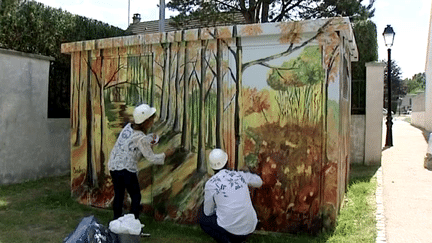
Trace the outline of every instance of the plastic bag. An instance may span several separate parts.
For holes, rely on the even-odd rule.
[[[116,234],[122,234],[139,235],[141,232],[141,230],[144,226],[139,220],[135,218],[133,214],[128,214],[124,216],[110,222],[109,225],[109,229]]]
[[[73,232],[63,240],[63,243],[117,243],[118,241],[117,236],[111,232],[106,227],[101,224],[99,224],[94,216],[90,216],[83,218],[79,224]]]

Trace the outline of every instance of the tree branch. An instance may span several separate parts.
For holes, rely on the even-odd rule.
[[[336,58],[333,57],[334,55],[336,52],[336,51],[339,47],[340,46],[336,46],[333,50],[331,55],[333,58],[331,60],[329,63],[327,70],[327,80],[326,80],[328,84],[328,81],[330,74],[332,68]]]
[[[226,103],[228,104],[224,107],[224,113],[226,111],[233,102],[235,100],[236,94],[234,93],[232,97],[229,102],[230,103]]]
[[[210,65],[210,64],[207,59],[205,59],[207,66],[208,68],[209,66],[209,70],[214,74],[212,75],[217,76],[217,74],[212,68]]]
[[[193,62],[192,61],[193,66],[193,70],[190,75],[188,79],[188,82],[190,82],[194,73],[196,74],[196,69],[197,61]]]
[[[236,81],[236,79],[234,73],[231,68],[232,67],[228,67],[229,71],[230,71],[231,77],[234,81],[235,83]]]
[[[316,34],[312,37],[305,41],[300,45],[293,48],[294,43],[291,43],[287,50],[281,53],[280,53],[263,58],[262,58],[252,61],[245,63],[242,66],[242,73],[247,68],[253,65],[262,63],[270,61],[279,58],[283,56],[286,56],[302,48],[314,40],[320,35],[322,34],[324,30],[332,21],[331,19],[318,29]]]
[[[105,85],[104,88],[105,89],[117,86],[118,85],[125,84],[126,83],[130,83],[127,81],[121,81],[123,82],[119,82],[115,84],[111,85]]]
[[[226,6],[230,8],[241,12],[243,10],[240,8],[238,8],[229,4],[227,4],[225,0],[221,1],[219,0],[215,0],[216,3]],[[244,6],[244,0],[240,0],[241,3],[242,1]],[[240,5],[241,7],[241,4]]]
[[[278,75],[282,80],[287,81],[282,75],[279,70],[276,69],[276,71]]]
[[[266,63],[258,63],[258,65],[261,65],[267,67],[271,69],[282,70],[293,70],[298,68],[292,67],[283,67],[273,66]]]
[[[232,50],[232,49],[224,39],[220,39],[227,47],[230,52],[235,56],[236,54],[234,50]],[[212,33],[208,33],[215,39],[217,39],[215,35]]]
[[[280,13],[274,18],[273,19],[271,22],[278,22],[282,20],[284,16],[286,16],[287,13],[297,7],[301,6],[301,2],[302,4],[303,0],[298,0],[296,3],[292,4],[293,0],[289,0],[291,1],[287,1],[285,5],[283,2]],[[293,18],[289,18],[290,20]],[[303,5],[302,7],[304,7]]]
[[[206,93],[205,96],[204,100],[206,100],[210,92],[212,86],[216,77],[214,76],[210,85],[209,84],[209,88]]]
[[[195,75],[197,83],[200,85],[200,81],[197,73],[195,69],[193,72]]]
[[[156,65],[157,64],[159,67],[163,68],[163,65],[158,62],[156,60],[154,61]]]
[[[109,86],[109,85],[114,79],[117,73],[120,73],[118,72],[126,66],[123,64],[116,69],[108,81],[104,86],[99,78],[97,73],[92,68],[89,60],[86,60],[88,67],[94,75],[96,79],[97,83],[99,87],[104,89]]]
[[[120,73],[118,72],[126,66],[124,64],[122,65],[115,70],[115,71],[109,80],[104,86],[103,88],[105,89],[108,85],[109,84],[113,81],[114,81],[114,77],[118,74],[116,73]]]
[[[91,66],[90,61],[91,60],[86,60],[86,65],[87,63],[88,67],[94,75],[96,79],[97,83],[99,87],[100,88],[101,88],[101,84],[98,77],[96,73]],[[85,61],[85,58],[84,59]]]

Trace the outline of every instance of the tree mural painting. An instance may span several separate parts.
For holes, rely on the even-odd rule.
[[[123,82],[112,82],[119,79],[119,74],[123,67],[120,61],[115,59],[107,60],[99,53],[92,57],[95,53],[88,51],[72,57],[73,62],[80,68],[74,70],[74,81],[71,86],[74,91],[72,98],[72,102],[75,106],[73,110],[73,118],[71,122],[72,132],[72,147],[79,148],[72,151],[78,154],[71,155],[80,158],[85,158],[84,163],[80,163],[72,169],[76,172],[83,172],[80,177],[76,178],[73,182],[72,188],[78,188],[78,191],[71,191],[78,196],[82,196],[88,193],[92,193],[96,196],[92,198],[81,198],[81,200],[90,201],[88,203],[103,207],[107,206],[112,195],[110,186],[106,182],[106,158],[109,151],[102,136],[97,136],[97,131],[103,134],[106,128],[105,117],[105,99],[104,90],[110,87],[115,87]],[[85,193],[81,190],[90,190]],[[104,70],[110,70],[105,73]]]
[[[108,207],[113,197],[111,180],[106,165],[109,153],[123,124],[128,121],[135,105],[145,102],[157,107],[159,118],[152,132],[159,134],[161,140],[154,150],[161,153],[168,145],[177,147],[175,155],[162,166],[152,166],[144,159],[139,162],[139,178],[142,191],[142,201],[145,211],[153,212],[156,219],[171,219],[181,222],[197,222],[203,198],[203,185],[212,173],[206,165],[208,154],[215,147],[225,149],[230,156],[229,167],[239,169],[246,167],[260,174],[265,182],[263,188],[254,190],[252,196],[261,222],[259,230],[290,232],[306,231],[315,232],[324,226],[333,225],[345,186],[347,155],[347,127],[345,104],[338,95],[348,73],[340,71],[347,60],[351,62],[355,48],[349,20],[344,18],[311,21],[207,28],[63,44],[62,51],[71,54],[72,62],[72,162],[72,190],[82,203],[102,207]]]
[[[267,79],[269,90],[246,89],[244,98],[248,100],[243,102],[244,106],[245,132],[245,146],[244,155],[246,164],[250,167],[255,167],[264,180],[264,187],[255,191],[254,203],[262,221],[261,228],[265,230],[296,232],[301,231],[318,232],[323,225],[322,214],[335,216],[339,198],[328,196],[324,204],[323,195],[333,193],[326,188],[326,182],[332,190],[334,186],[326,180],[325,175],[334,168],[333,163],[327,163],[328,158],[323,153],[326,142],[323,133],[323,126],[328,121],[325,117],[328,86],[332,84],[338,74],[338,69],[333,66],[339,59],[340,37],[328,29],[333,27],[328,20],[310,39],[301,40],[302,23],[281,23],[282,36],[279,41],[288,43],[289,47],[285,51],[267,57],[246,62],[243,68],[253,64],[259,64],[270,69]],[[280,66],[271,66],[268,61],[292,54],[302,48],[301,54],[296,58],[289,59]],[[266,113],[276,114],[271,120]],[[318,42],[317,46],[307,45],[314,41]],[[260,119],[256,113],[260,114],[265,119]],[[346,186],[342,182],[337,188]],[[332,149],[337,152],[337,147]],[[332,182],[337,184],[337,179]]]

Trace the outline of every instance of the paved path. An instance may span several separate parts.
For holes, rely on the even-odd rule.
[[[423,243],[432,242],[432,172],[424,168],[424,159],[427,149],[427,142],[421,130],[414,127],[407,123],[396,118],[393,125],[393,147],[384,150],[382,154],[382,164],[381,171],[378,171],[378,183],[380,184],[380,174],[382,171],[382,187],[379,186],[377,192],[382,189],[382,198],[384,213],[384,217],[380,216],[378,211],[377,219],[382,218],[385,223],[385,241],[378,230],[378,235],[377,242],[398,243],[412,243],[419,242]],[[386,129],[384,125],[383,134],[383,141],[385,138]],[[378,210],[380,206],[379,198],[377,196]]]

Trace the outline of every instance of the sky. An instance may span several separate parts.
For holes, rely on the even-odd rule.
[[[391,57],[401,69],[402,75],[402,79],[410,78],[415,74],[425,71],[425,66],[431,6],[431,0],[375,0],[375,16],[371,19],[377,25],[377,36],[379,48],[379,61],[387,60],[387,48],[384,44],[384,40],[382,36],[384,29],[388,24],[392,26],[396,34],[391,53]],[[141,21],[157,20],[159,17],[159,0],[125,0],[121,1],[117,0],[35,0],[49,6],[65,10],[71,13],[80,15],[101,21],[120,28],[126,29],[134,13],[141,13]],[[168,18],[176,13],[167,9],[165,15]],[[130,5],[130,19],[128,22],[128,7]],[[363,1],[368,4],[368,0]]]

